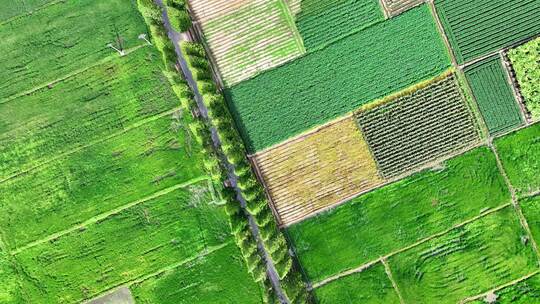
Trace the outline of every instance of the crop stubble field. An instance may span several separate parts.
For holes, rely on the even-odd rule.
[[[378,173],[375,162],[370,153],[366,143],[358,129],[353,117],[349,117],[332,124],[304,137],[299,138],[293,142],[260,153],[255,156],[255,162],[261,173],[279,216],[281,223],[287,224],[300,219],[319,210],[332,205],[357,193],[374,187],[383,182]]]
[[[248,273],[240,253],[233,241],[224,208],[202,168],[202,149],[187,129],[192,114],[179,108],[179,101],[161,70],[160,55],[150,46],[140,47],[121,57],[106,45],[120,35],[126,48],[144,44],[137,37],[146,27],[133,1],[128,0],[98,1],[63,1],[43,7],[30,14],[24,14],[41,4],[32,1],[6,3],[7,11],[23,14],[0,25],[0,30],[8,43],[2,44],[5,79],[10,79],[0,87],[0,279],[0,303],[78,303],[127,283],[140,303],[178,303],[211,302],[218,298],[231,303],[261,303],[261,290]],[[57,79],[57,83],[39,88],[34,87]]]
[[[251,1],[241,0],[228,1],[214,0],[194,0],[190,2],[195,19],[199,22],[208,44],[211,49],[225,83],[229,86],[251,77],[263,71],[280,65],[303,54],[304,50],[292,21],[285,10],[286,4],[281,0],[255,0]]]

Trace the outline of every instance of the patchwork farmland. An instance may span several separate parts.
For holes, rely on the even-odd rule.
[[[539,82],[540,3],[536,0],[116,0],[106,1],[0,0],[0,37],[0,245],[0,303],[182,303],[302,304],[329,303],[537,303],[540,293],[540,163]]]

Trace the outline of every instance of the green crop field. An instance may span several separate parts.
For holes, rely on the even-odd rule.
[[[512,67],[515,72],[518,84],[526,106],[531,115],[534,120],[540,119],[540,70],[539,66],[540,58],[540,37],[508,51],[508,56],[512,64]]]
[[[406,303],[457,303],[465,298],[486,292],[495,287],[526,275],[538,269],[538,259],[533,250],[530,242],[523,242],[524,231],[515,212],[512,207],[508,207],[495,213],[485,216],[478,220],[456,229],[450,232],[390,258],[388,262],[396,282]]]
[[[0,36],[3,40],[0,46],[0,79],[9,79],[9,82],[0,82],[0,103],[4,100],[50,83],[56,80],[96,64],[97,61],[119,53],[106,46],[111,42],[118,48],[122,46],[127,49],[144,43],[136,37],[147,31],[133,1],[127,0],[117,0],[101,1],[66,1],[53,5],[21,18],[17,18],[0,26]]]
[[[301,132],[351,111],[368,102],[404,88],[421,80],[431,78],[445,70],[450,64],[446,50],[427,6],[422,6],[338,41],[324,49],[307,55],[278,68],[266,72],[254,78],[234,86],[228,93],[228,97],[232,111],[249,150],[256,151],[280,142]]]
[[[505,170],[518,195],[523,196],[533,192],[540,192],[540,177],[538,173],[540,172],[540,123],[531,126],[499,139],[495,140],[495,144]]]
[[[311,280],[318,281],[345,270],[352,269],[435,234],[476,216],[487,209],[497,207],[510,202],[510,194],[496,165],[495,157],[487,147],[481,147],[444,163],[444,169],[436,170],[427,170],[354,199],[330,211],[291,226],[288,230],[302,265]]]
[[[460,63],[466,62],[506,47],[540,33],[540,2],[536,0],[435,0],[436,8],[457,60]]]
[[[499,55],[495,55],[466,68],[464,72],[469,83],[482,115],[490,133],[494,135],[506,132],[523,124],[524,122],[520,108],[515,98],[502,65],[501,59]]]
[[[24,274],[22,284],[28,299],[41,299],[50,303],[70,303],[91,297],[112,287],[117,286],[192,257],[221,244],[228,239],[228,229],[223,210],[211,204],[212,198],[204,183],[185,189],[180,189],[112,215],[86,227],[56,238],[50,242],[42,243],[14,255]]]
[[[103,139],[105,135],[109,135],[122,132],[144,119],[149,119],[172,109],[178,106],[177,98],[170,89],[166,79],[161,72],[156,51],[149,48],[143,48],[125,57],[115,59],[87,70],[55,85],[51,88],[44,88],[31,94],[0,105],[0,180],[44,162],[59,155]]]
[[[239,255],[239,249],[233,244],[229,244],[212,253],[189,262],[173,270],[167,271],[161,275],[133,284],[132,289],[137,304],[169,304],[216,303],[233,304],[240,303],[250,304],[261,303],[259,296],[260,292],[256,287],[250,277],[246,276],[242,268],[244,262]]]
[[[456,77],[452,74],[444,79],[438,79],[425,87],[368,110],[362,111],[357,114],[358,123],[369,145],[374,156],[381,174],[386,178],[392,178],[408,172],[420,166],[459,150],[470,146],[480,141],[476,123],[462,95]]]
[[[537,274],[528,279],[502,289],[496,292],[497,298],[497,304],[531,304],[540,302],[540,275]],[[470,303],[477,304],[484,304],[487,302],[483,300],[478,300]]]
[[[315,294],[319,303],[331,304],[336,303],[353,304],[357,303],[374,304],[395,304],[400,303],[397,295],[388,277],[382,264],[379,263],[361,272],[350,275],[324,285],[322,287],[315,289]]]
[[[365,28],[373,24],[384,20],[384,16],[378,0],[302,0],[300,13],[296,15],[296,24],[308,52],[315,50],[330,44],[336,40],[354,32]]]

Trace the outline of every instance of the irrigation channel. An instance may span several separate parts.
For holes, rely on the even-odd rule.
[[[227,160],[221,149],[221,144],[217,135],[216,127],[211,126],[211,132],[213,141],[220,158],[227,164],[227,169],[229,178],[237,194],[237,198],[240,203],[243,210],[248,219],[251,231],[257,242],[258,251],[263,257],[267,267],[267,273],[274,291],[282,304],[290,304],[283,292],[280,284],[280,280],[273,262],[265,248],[261,239],[258,228],[252,215],[246,209],[246,202],[242,195],[240,190],[237,186],[237,177],[234,172],[234,168]],[[207,109],[203,102],[202,98],[192,74],[188,67],[179,45],[181,41],[189,41],[190,37],[187,33],[179,33],[172,29],[167,13],[162,0],[154,0],[162,9],[163,23],[174,46],[178,61],[184,76],[194,94],[195,100],[202,116],[206,119],[208,118]]]

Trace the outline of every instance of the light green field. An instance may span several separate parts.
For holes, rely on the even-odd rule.
[[[24,274],[22,286],[28,299],[41,299],[45,303],[70,303],[91,297],[112,287],[125,283],[149,273],[153,273],[218,246],[230,240],[224,209],[212,204],[212,196],[206,191],[207,184],[203,183],[172,192],[128,209],[48,242],[40,244],[15,255]]]
[[[497,167],[494,154],[486,147],[480,147],[459,157],[446,161],[444,170],[432,171],[427,170],[354,199],[330,211],[291,226],[288,230],[298,255],[300,261],[311,280],[317,281],[345,270],[354,268],[440,232],[444,231],[452,226],[479,215],[482,211],[510,203],[510,194]]]
[[[530,242],[525,243],[521,240],[526,233],[520,225],[517,215],[511,206],[473,222],[407,251],[390,258],[389,263],[394,278],[406,303],[457,303],[462,299],[486,292],[495,287],[519,278],[536,270],[538,261]]]
[[[167,81],[160,69],[160,59],[152,48],[143,48],[123,58],[116,58],[102,65],[97,66],[57,84],[51,89],[45,88],[28,95],[0,105],[0,180],[53,158],[79,147],[91,144],[115,133],[124,131],[144,119],[150,118],[179,106],[178,99],[171,90]]]
[[[102,213],[139,200],[182,183],[190,183],[195,179],[206,178],[200,166],[201,159],[198,146],[193,147],[188,134],[181,126],[177,129],[172,129],[173,124],[183,123],[179,120],[171,118],[170,115],[129,131],[121,135],[83,149],[16,178],[0,184],[0,205],[4,212],[0,213],[0,229],[8,235],[5,240],[9,248],[16,248],[46,236],[68,228]]]
[[[540,303],[540,275],[535,275],[535,276],[511,286],[505,288],[496,292],[497,298],[497,304],[535,304]],[[482,299],[470,303],[474,304],[483,304],[487,303]]]
[[[318,303],[324,303],[331,304],[335,303],[352,304],[360,303],[371,304],[396,304],[400,303],[399,299],[388,277],[382,264],[379,263],[361,272],[344,277],[315,289],[315,293]]]
[[[203,257],[198,258],[163,274],[133,285],[131,289],[137,304],[170,304],[214,303],[233,304],[240,303],[244,304],[261,303],[260,292],[250,277],[246,276],[242,269],[244,262],[237,247],[233,243]]]
[[[149,299],[150,303],[167,303],[177,295],[194,303],[215,303],[222,299],[239,299],[243,303],[262,303],[262,290],[249,273],[234,241],[220,195],[202,168],[203,151],[187,127],[193,118],[190,112],[180,109],[180,102],[162,71],[161,55],[152,45],[134,49],[123,58],[105,46],[118,29],[128,48],[144,44],[137,37],[146,27],[132,0],[92,1],[73,0],[60,2],[0,24],[3,42],[0,46],[0,78],[9,80],[0,84],[0,304],[81,303],[123,285],[130,287],[136,282],[138,300]],[[58,83],[37,89],[28,94],[23,92],[58,78]],[[25,10],[39,2],[19,1],[13,7],[23,3]],[[193,295],[197,293],[205,294],[197,302]],[[222,284],[223,277],[230,279],[230,284]],[[165,285],[160,283],[166,277],[170,278]],[[154,286],[160,286],[159,293],[154,292]]]
[[[536,124],[518,131],[499,139],[495,140],[495,145],[497,149],[505,170],[511,182],[519,196],[524,196],[532,192],[536,192],[540,190],[540,124]]]
[[[121,47],[117,41],[119,36],[125,49],[143,44],[138,35],[146,32],[146,28],[133,0],[106,0],[80,1],[65,1],[21,18],[17,18],[7,23],[0,25],[0,36],[2,40],[0,47],[0,79],[10,79],[0,83],[0,102],[9,97],[49,83],[70,73],[87,67],[108,56],[119,54],[106,46],[109,42]]]

